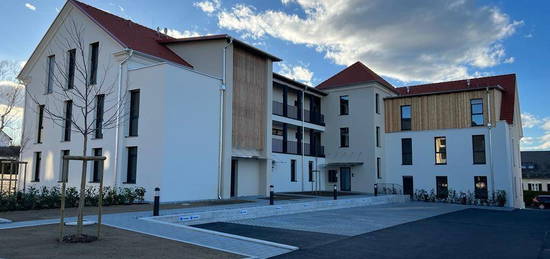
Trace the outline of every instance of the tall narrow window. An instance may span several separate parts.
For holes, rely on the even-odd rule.
[[[377,92],[375,95],[375,110],[377,114],[380,114],[380,106],[379,95]]]
[[[485,142],[484,135],[473,135],[472,137],[473,157],[473,163],[476,164],[485,164],[486,162],[485,146]]]
[[[308,161],[308,176],[309,176],[308,178],[309,182],[313,182],[313,161]]]
[[[404,105],[400,107],[401,111],[401,130],[411,130],[411,106],[409,105]]]
[[[40,172],[41,156],[41,152],[35,152],[34,155],[34,170],[32,182],[39,182],[40,180]]]
[[[345,95],[346,96],[340,96],[340,115],[348,115],[349,113],[349,96]]]
[[[439,165],[443,165],[447,163],[446,148],[446,137],[435,137],[435,164]]]
[[[38,120],[37,139],[37,143],[42,143],[43,130],[44,126],[43,127],[44,110],[45,106],[43,105],[39,105],[38,110]]]
[[[376,145],[377,147],[381,147],[380,140],[380,127],[377,126],[376,129]]]
[[[377,177],[379,179],[383,178],[382,177],[381,174],[381,158],[377,157],[376,163]]]
[[[103,138],[103,123],[104,107],[104,103],[105,95],[101,94],[96,96],[96,101],[95,130],[95,138]]]
[[[488,198],[488,194],[487,177],[485,176],[476,176],[474,177],[475,193],[475,198],[478,199],[486,199]]]
[[[470,100],[471,112],[471,125],[474,126],[483,126],[484,124],[483,109],[483,99],[472,99]]]
[[[296,182],[297,181],[296,176],[296,160],[291,160],[291,165],[290,172],[291,170],[290,174],[291,173],[290,177],[292,182]]]
[[[138,134],[138,123],[139,117],[140,95],[140,90],[134,90],[130,92],[130,107],[129,136],[137,136]]]
[[[436,186],[437,198],[442,199],[446,199],[448,196],[448,181],[447,176],[436,176]]]
[[[55,55],[52,55],[48,57],[47,70],[47,77],[46,94],[52,93],[53,92],[54,80],[55,60]]]
[[[402,140],[401,138],[402,154],[402,165],[412,165],[412,139],[410,138],[403,138]]]
[[[96,84],[97,82],[98,60],[99,48],[99,42],[94,43],[90,44],[90,67],[89,84],[92,85]]]
[[[337,176],[337,171],[335,170],[329,170],[328,173],[328,182],[333,183],[337,182],[338,181]]]
[[[63,141],[69,141],[71,140],[71,136],[72,116],[72,100],[71,102],[70,100],[65,102],[65,117],[64,124]]]
[[[67,182],[68,178],[69,162],[69,160],[65,160],[64,157],[70,155],[70,150],[62,150],[61,153],[61,169],[59,177],[59,181],[62,182]]]
[[[137,147],[128,147],[127,150],[128,159],[127,162],[127,175],[125,184],[126,183],[130,184],[134,184],[136,183],[137,165],[137,158],[138,152]]]
[[[340,147],[349,147],[349,128],[340,128]]]
[[[68,68],[67,75],[67,88],[69,89],[73,89],[74,87],[75,66],[76,64],[76,49],[72,49],[68,51],[68,65],[67,70]]]
[[[93,170],[91,182],[97,183],[99,182],[101,178],[100,177],[103,173],[103,161],[101,160],[94,160],[93,163]],[[93,155],[96,156],[102,156],[102,148],[97,148],[93,149]],[[135,176],[134,179],[135,181]]]

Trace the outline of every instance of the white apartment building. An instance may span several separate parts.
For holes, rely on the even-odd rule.
[[[71,162],[68,166],[61,160],[64,154],[82,154],[82,137],[75,129],[82,118],[77,100],[69,98],[87,85],[93,88],[106,81],[115,90],[96,93],[93,113],[94,127],[89,139],[87,154],[107,156],[105,163],[90,163],[87,178],[89,185],[97,185],[98,172],[104,171],[106,186],[147,188],[147,200],[152,200],[154,187],[161,187],[161,201],[197,200],[268,194],[270,184],[279,192],[301,192],[315,190],[331,190],[335,184],[340,191],[373,193],[375,184],[402,185],[405,192],[410,194],[418,189],[440,190],[444,187],[460,191],[465,190],[490,193],[495,190],[506,190],[510,207],[521,207],[521,176],[519,172],[519,142],[522,133],[515,76],[509,75],[397,89],[359,61],[313,88],[272,72],[272,63],[281,59],[226,35],[217,35],[176,39],[74,0],[69,0],[65,5],[21,72],[20,77],[28,88],[25,105],[23,138],[32,140],[21,156],[32,171],[25,180],[28,186],[57,186],[65,170],[69,172],[68,182],[71,187],[80,183],[80,162]],[[82,31],[82,51],[74,51],[77,46],[58,44],[71,37],[70,30],[76,23]],[[87,63],[92,78],[84,78],[73,69],[78,62]],[[59,75],[72,75],[72,79],[57,91],[53,88]],[[107,118],[119,119],[112,128],[102,124]],[[51,113],[56,110],[61,123],[56,123]],[[110,105],[120,103],[120,109],[106,109]]]

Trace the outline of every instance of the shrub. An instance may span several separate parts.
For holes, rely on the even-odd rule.
[[[4,193],[0,193],[0,211],[23,210],[37,209],[60,208],[61,194],[59,187],[44,187],[37,189],[33,187],[29,187],[25,192],[19,191],[12,194]],[[136,188],[120,188],[104,187],[104,206],[131,204],[138,202],[143,202],[146,190],[142,187]],[[79,202],[79,193],[76,187],[68,187],[65,193],[65,208],[77,207]],[[96,187],[90,186],[85,191],[85,206],[97,206],[99,199],[99,193]]]
[[[490,199],[476,199],[475,194],[470,191],[457,193],[455,190],[449,189],[447,198],[438,198],[434,190],[433,189],[429,192],[423,189],[417,189],[414,194],[413,199],[417,201],[434,202],[440,202],[460,204],[466,205],[489,206],[498,206],[503,207],[506,203],[506,192],[503,190],[498,190],[492,194]]]

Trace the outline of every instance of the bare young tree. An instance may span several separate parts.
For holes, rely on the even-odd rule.
[[[61,127],[66,132],[73,132],[81,136],[82,146],[82,157],[87,157],[88,141],[91,135],[102,134],[103,130],[114,128],[121,122],[122,113],[126,97],[126,89],[117,89],[117,74],[109,74],[112,70],[113,59],[98,61],[101,51],[101,45],[94,46],[93,42],[85,41],[86,30],[85,26],[73,20],[69,20],[61,30],[64,30],[54,42],[53,49],[58,49],[57,53],[49,53],[49,62],[44,66],[45,71],[52,71],[44,84],[46,86],[45,93],[37,90],[34,94],[27,88],[27,96],[34,102],[36,107],[42,107],[44,118],[51,120],[55,125]],[[82,166],[77,227],[77,237],[82,237],[83,213],[83,208],[85,201],[85,196],[87,165],[87,159],[82,159]],[[104,111],[97,116],[98,109]],[[62,181],[67,182],[64,175]],[[98,67],[100,62],[103,67]]]
[[[0,131],[4,131],[6,129],[19,130],[20,128],[17,122],[19,118],[20,114],[17,113],[16,108],[22,104],[24,89],[16,77],[20,69],[20,65],[16,61],[2,60],[0,63]]]

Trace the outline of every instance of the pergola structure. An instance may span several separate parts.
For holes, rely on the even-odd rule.
[[[26,188],[25,183],[27,168],[27,163],[29,163],[25,161],[9,160],[5,160],[0,162],[0,194],[5,192],[4,187],[6,180],[8,183],[8,187],[7,191],[9,194],[14,193],[17,189],[17,184],[20,179],[19,169],[19,165],[24,164],[23,189],[24,192]],[[9,174],[6,174],[4,170],[6,164],[9,164]],[[5,175],[9,175],[8,179],[5,178]],[[14,171],[14,165],[18,165],[17,166]],[[13,188],[11,187],[13,182]],[[14,176],[15,174],[15,180]]]

